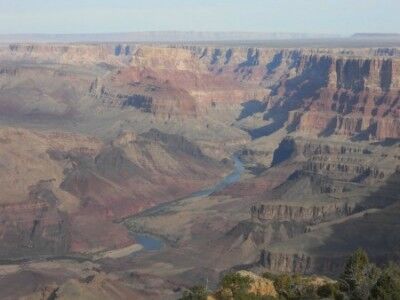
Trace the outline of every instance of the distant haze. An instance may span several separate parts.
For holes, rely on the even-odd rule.
[[[343,47],[400,47],[400,34],[394,34],[362,33],[357,33],[349,37],[325,34],[285,33],[240,32],[187,32],[173,31],[157,32],[154,31],[150,32],[107,33],[101,34],[8,34],[4,35],[0,34],[0,43],[6,44],[13,43],[118,43],[143,43],[188,44],[192,43],[197,44],[222,44],[226,46],[248,45],[264,47],[277,48],[310,47],[315,48],[326,47],[330,48]]]
[[[311,34],[338,34],[348,36],[356,32],[370,32],[391,33],[400,30],[400,19],[398,15],[400,8],[400,0],[246,0],[148,0],[144,1],[130,0],[0,0],[0,34],[23,34],[28,33],[67,34],[123,32],[162,31],[231,32],[297,32]]]
[[[172,31],[158,32],[152,31],[150,32],[107,33],[89,34],[10,34],[0,35],[0,42],[14,43],[29,42],[196,42],[219,41],[251,41],[274,40],[289,40],[312,39],[319,39],[336,38],[340,37],[336,35],[320,34],[292,33],[274,33],[252,32],[188,32]]]

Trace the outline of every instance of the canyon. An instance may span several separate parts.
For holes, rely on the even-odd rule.
[[[346,258],[358,248],[364,248],[375,263],[382,264],[400,259],[400,57],[400,47],[289,47],[220,43],[111,43],[5,43],[0,45],[0,272],[1,299],[44,299],[129,299],[176,299],[186,287],[208,282],[215,288],[221,275],[231,270],[278,273],[282,272],[336,276],[342,271]],[[161,241],[155,249],[141,249],[139,233]]]

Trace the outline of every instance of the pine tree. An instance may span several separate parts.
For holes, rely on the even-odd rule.
[[[370,263],[367,255],[365,251],[359,248],[349,259],[346,264],[345,269],[343,273],[340,277],[340,283],[341,289],[349,294],[352,299],[359,300],[368,299],[371,288],[374,286],[380,275],[380,271],[374,264]]]

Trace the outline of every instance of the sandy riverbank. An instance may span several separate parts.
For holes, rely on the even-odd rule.
[[[95,259],[109,258],[113,258],[114,259],[124,257],[129,255],[135,252],[139,251],[143,249],[143,246],[139,244],[132,244],[132,245],[122,248],[108,251],[101,253],[95,256]]]

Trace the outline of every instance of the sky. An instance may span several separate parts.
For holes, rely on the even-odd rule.
[[[29,33],[101,33],[143,31],[231,31],[321,33],[349,35],[356,32],[382,32],[391,33],[400,32],[400,0],[219,0],[146,0],[142,1],[134,0],[0,0],[0,34]]]

